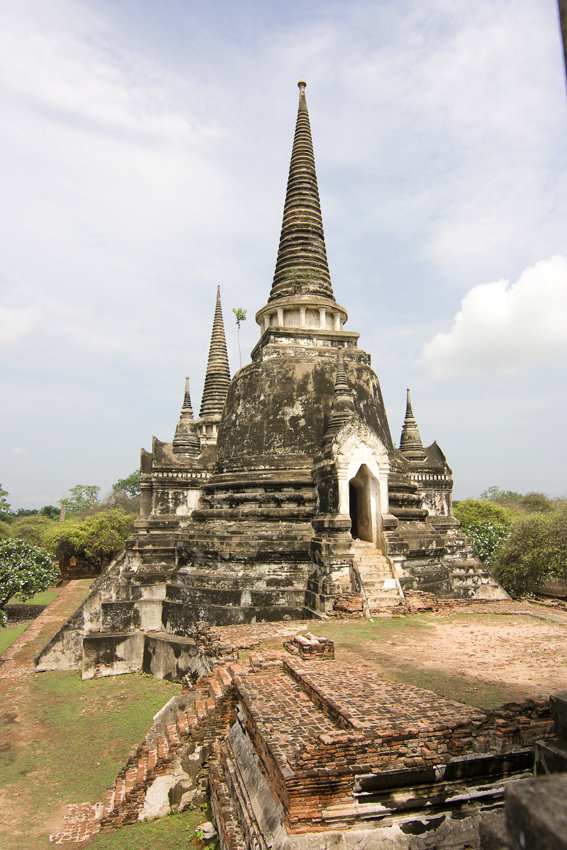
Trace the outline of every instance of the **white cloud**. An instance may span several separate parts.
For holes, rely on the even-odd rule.
[[[513,285],[506,279],[479,285],[468,292],[449,332],[437,334],[423,349],[422,362],[431,375],[439,378],[485,374],[505,374],[555,361],[567,357],[567,261],[564,256],[556,255],[525,270]]]
[[[18,447],[15,447],[10,450],[10,454],[13,456],[17,457],[26,456],[27,452],[23,449]]]
[[[39,320],[39,311],[35,308],[31,308],[13,309],[5,307],[0,307],[0,344],[10,345],[16,342],[30,333]]]

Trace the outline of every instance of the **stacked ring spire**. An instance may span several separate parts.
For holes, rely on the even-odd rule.
[[[305,294],[334,299],[327,258],[309,117],[305,93],[306,81],[300,80],[298,84],[300,92],[298,112],[287,187],[281,235],[275,272],[269,302],[283,297]]]

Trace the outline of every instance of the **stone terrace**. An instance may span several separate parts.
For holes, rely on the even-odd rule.
[[[282,666],[242,677],[239,689],[254,721],[281,769],[302,770],[309,764],[329,770],[337,766],[336,744],[350,744],[349,749],[358,750],[359,759],[347,758],[356,773],[379,769],[385,761],[394,761],[397,767],[412,766],[427,759],[440,760],[448,753],[449,741],[455,747],[463,729],[471,735],[470,724],[482,725],[488,717],[477,709],[443,699],[429,691],[392,682],[370,672],[354,671],[352,665],[337,661],[306,663],[284,657]],[[386,746],[385,741],[403,740],[407,743],[394,747]],[[424,738],[432,748],[428,750]],[[344,735],[351,730],[355,735]],[[347,764],[346,756],[340,762]]]

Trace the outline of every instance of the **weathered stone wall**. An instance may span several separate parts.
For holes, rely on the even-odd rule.
[[[285,457],[286,465],[291,469],[301,457],[312,459],[319,451],[329,418],[333,396],[336,367],[336,350],[330,347],[307,349],[298,347],[292,352],[281,347],[275,356],[250,364],[239,371],[231,385],[218,440],[218,460],[222,470],[265,468],[275,459]],[[369,357],[358,350],[346,350],[345,365],[355,400],[355,410],[388,448],[392,445],[378,378],[364,360]]]

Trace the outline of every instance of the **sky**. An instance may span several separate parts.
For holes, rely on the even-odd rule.
[[[239,367],[234,307],[248,310],[240,335],[244,365],[260,335],[253,316],[267,301],[275,265],[301,76],[306,81],[327,249],[335,296],[350,314],[346,330],[357,331],[381,383],[393,439],[399,441],[408,386],[424,445],[437,440],[455,474],[455,498],[475,497],[491,486],[567,496],[567,94],[555,0],[289,0],[277,3],[264,0],[17,0],[0,0],[0,299],[1,415],[0,480],[13,508],[53,505],[77,484],[101,486],[101,495],[138,467],[140,446],[151,450],[152,435],[171,441],[182,403],[185,376],[190,375],[193,408],[199,411],[217,288],[220,284],[232,375]]]

